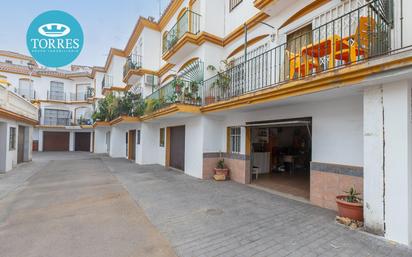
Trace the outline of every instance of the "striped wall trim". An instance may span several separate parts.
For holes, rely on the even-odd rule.
[[[363,177],[363,167],[357,166],[352,166],[335,164],[325,163],[315,162],[311,162],[311,171],[316,171],[323,172],[332,173],[357,177]]]
[[[203,153],[203,158],[219,158],[219,157],[228,159],[243,160],[248,160],[250,159],[249,155],[232,153],[228,153],[220,152],[222,153],[216,152],[209,152],[207,153]]]

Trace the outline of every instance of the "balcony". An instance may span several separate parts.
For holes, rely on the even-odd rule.
[[[124,81],[125,83],[134,84],[138,81],[137,80],[141,75],[138,74],[137,71],[142,68],[142,56],[140,55],[133,54],[129,56],[128,56],[127,60],[123,68],[123,75]]]
[[[48,117],[44,117],[44,121],[42,125],[51,126],[70,126],[72,125],[71,120],[70,118],[64,118]]]
[[[47,100],[54,101],[67,101],[67,94],[65,92],[61,91],[49,91],[48,89],[47,94]]]
[[[103,90],[106,89],[110,89],[113,85],[113,77],[111,75],[105,74],[102,81],[101,86]]]
[[[28,123],[33,124],[37,123],[38,117],[38,108],[25,99],[19,95],[15,93],[10,91],[4,86],[0,84],[0,112],[7,112],[8,115],[13,116],[17,116],[17,119]],[[13,118],[16,119],[16,117]]]
[[[378,1],[373,1],[339,17],[297,37],[288,39],[286,43],[277,46],[259,55],[247,59],[236,65],[230,65],[224,71],[220,71],[214,76],[204,81],[202,85],[202,105],[208,105],[216,102],[228,100],[250,93],[284,84],[331,70],[342,69],[371,58],[388,54],[391,50],[391,31],[392,25],[383,11]]]
[[[52,101],[60,101],[65,102],[74,101],[83,102],[87,101],[94,96],[94,94],[92,88],[90,88],[86,91],[85,91],[74,93],[68,93],[60,91],[47,91],[47,100]]]
[[[199,89],[200,83],[192,81],[187,81],[177,78],[168,83],[155,91],[150,95],[146,99],[146,103],[147,107],[145,113],[148,114],[174,104],[184,104],[188,105],[201,106],[201,99]]]
[[[200,31],[200,15],[196,13],[189,10],[186,10],[184,14],[180,17],[175,25],[168,31],[163,35],[163,46],[162,51],[163,55],[163,59],[168,60],[172,56],[170,55],[179,50],[178,43],[185,35],[198,35]],[[181,44],[182,46],[185,44]]]

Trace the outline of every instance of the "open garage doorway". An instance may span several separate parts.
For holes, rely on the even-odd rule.
[[[90,152],[91,138],[91,132],[75,132],[75,151],[81,151]]]
[[[250,127],[251,161],[251,183],[257,186],[303,198],[309,199],[310,195],[310,167],[312,147],[311,133],[312,127],[312,118],[300,118],[295,119],[255,122],[247,123],[246,127]]]

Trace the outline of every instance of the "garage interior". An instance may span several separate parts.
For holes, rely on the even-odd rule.
[[[258,122],[248,123],[247,126],[251,128],[251,184],[272,190],[302,198],[309,199],[310,195],[310,182],[311,142],[311,118],[301,118],[299,119]]]

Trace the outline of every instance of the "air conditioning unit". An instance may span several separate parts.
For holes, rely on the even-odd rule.
[[[154,75],[145,75],[145,85],[150,86],[154,86],[158,84],[158,77]]]

